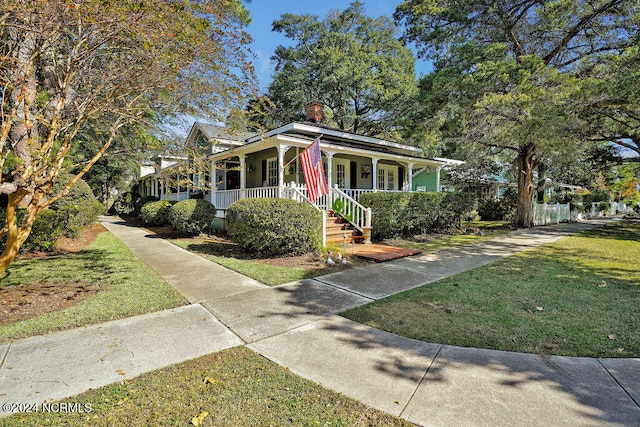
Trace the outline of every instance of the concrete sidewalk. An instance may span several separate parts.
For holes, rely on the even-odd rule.
[[[551,357],[437,345],[400,337],[341,318],[336,313],[398,292],[428,283],[597,225],[593,224],[569,224],[515,232],[477,245],[380,264],[270,288],[177,247],[114,218],[103,217],[103,224],[130,247],[134,253],[197,305],[85,328],[21,340],[0,347],[0,401],[28,402],[57,399],[230,346],[243,344],[298,374],[419,425],[640,425],[640,360]]]

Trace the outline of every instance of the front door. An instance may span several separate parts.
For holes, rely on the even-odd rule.
[[[377,170],[377,189],[382,191],[387,190],[398,190],[398,167],[389,165],[380,165],[379,163]]]
[[[350,161],[347,159],[338,159],[334,157],[333,162],[333,180],[334,184],[337,184],[340,189],[350,189],[351,187],[350,179],[351,175],[350,168]]]

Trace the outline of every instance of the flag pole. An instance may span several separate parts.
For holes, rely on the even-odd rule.
[[[291,160],[283,166],[283,170],[285,168],[298,159],[302,153],[303,153],[309,149],[309,146],[306,148]],[[319,142],[320,138],[320,136],[314,140],[311,145],[317,141]]]

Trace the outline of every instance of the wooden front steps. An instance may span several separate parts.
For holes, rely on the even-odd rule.
[[[363,243],[365,239],[360,234],[351,224],[342,218],[336,215],[332,212],[328,212],[326,228],[326,244],[341,245],[345,242],[345,234],[346,236],[346,244],[359,243]]]

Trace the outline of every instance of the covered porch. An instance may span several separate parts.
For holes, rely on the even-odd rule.
[[[306,189],[302,172],[298,159],[299,154],[314,140],[307,138],[294,138],[284,135],[277,136],[211,156],[212,183],[211,202],[218,209],[224,211],[235,201],[246,198],[275,198],[290,197],[292,187],[306,197]],[[394,153],[387,150],[375,150],[339,144],[332,140],[321,138],[320,145],[325,176],[328,186],[332,189],[337,189],[357,201],[363,193],[378,192],[440,191],[440,171],[443,166],[442,162],[406,154]],[[315,202],[316,206],[330,211],[333,201],[329,194]]]

